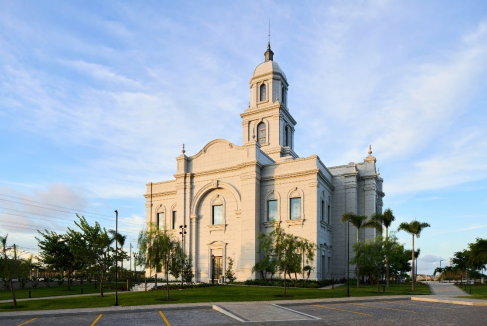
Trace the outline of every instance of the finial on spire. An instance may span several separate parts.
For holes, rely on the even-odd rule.
[[[183,143],[182,148],[182,153],[184,156],[185,152],[185,146]]]
[[[371,145],[369,145],[369,147],[368,154],[371,155],[372,154]]]
[[[270,43],[270,17],[269,19],[269,29],[268,40],[269,45]]]
[[[269,61],[273,61],[273,54],[274,54],[271,49],[270,42],[270,17],[269,19],[269,27],[268,42],[267,51],[264,53],[265,57],[265,62]]]

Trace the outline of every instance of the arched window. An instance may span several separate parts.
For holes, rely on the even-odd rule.
[[[264,122],[262,122],[258,125],[257,129],[258,139],[259,144],[261,144],[261,145],[266,143],[266,126]]]
[[[266,100],[266,84],[262,84],[260,87],[260,101],[262,101]]]

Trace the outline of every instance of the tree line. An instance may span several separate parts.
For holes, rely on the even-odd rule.
[[[437,267],[434,272],[434,276],[439,273],[442,279],[446,277],[450,278],[460,278],[461,282],[469,277],[474,279],[479,277],[484,274],[477,272],[485,269],[487,264],[487,239],[477,238],[475,242],[468,244],[468,248],[454,253],[452,260],[453,266]]]

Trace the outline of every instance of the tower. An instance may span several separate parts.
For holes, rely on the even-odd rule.
[[[285,74],[277,62],[272,59],[274,55],[269,42],[265,54],[265,61],[256,67],[249,82],[250,86],[250,101],[247,110],[241,114],[243,130],[243,143],[244,145],[252,141],[258,142],[262,150],[275,161],[293,159],[298,157],[294,150],[294,133],[296,122],[290,113],[287,104],[287,94],[289,85]]]

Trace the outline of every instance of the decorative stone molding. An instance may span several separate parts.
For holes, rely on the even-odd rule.
[[[235,210],[235,216],[236,218],[240,218],[241,216],[241,210]]]
[[[197,192],[193,198],[192,203],[190,209],[190,214],[195,214],[198,206],[205,194],[215,189],[220,189],[220,188],[228,190],[233,196],[236,202],[237,209],[240,209],[241,197],[240,193],[235,186],[227,182],[219,180],[214,180],[206,184]]]
[[[210,231],[210,233],[214,231],[225,231],[226,229],[227,224],[218,224],[216,225],[207,225],[207,226]]]
[[[290,220],[286,220],[286,222],[288,226],[288,227],[296,225],[300,225],[303,226],[305,221],[305,220],[303,217],[302,219]]]
[[[177,193],[177,191],[175,190],[173,191],[169,191],[157,193],[153,193],[152,195],[153,198],[158,197],[168,196],[172,195],[176,195]],[[146,198],[150,198],[151,196],[150,194],[147,194],[143,196]]]
[[[319,183],[316,181],[317,182],[313,182],[309,183],[309,187],[312,188],[317,188]]]
[[[281,196],[279,192],[274,190],[270,190],[264,198],[264,214],[263,219],[264,217],[264,223],[270,223],[272,222],[267,222],[268,211],[268,207],[267,202],[271,200],[277,200],[277,214],[278,220],[276,221],[281,221],[281,207],[282,203],[281,200]]]

